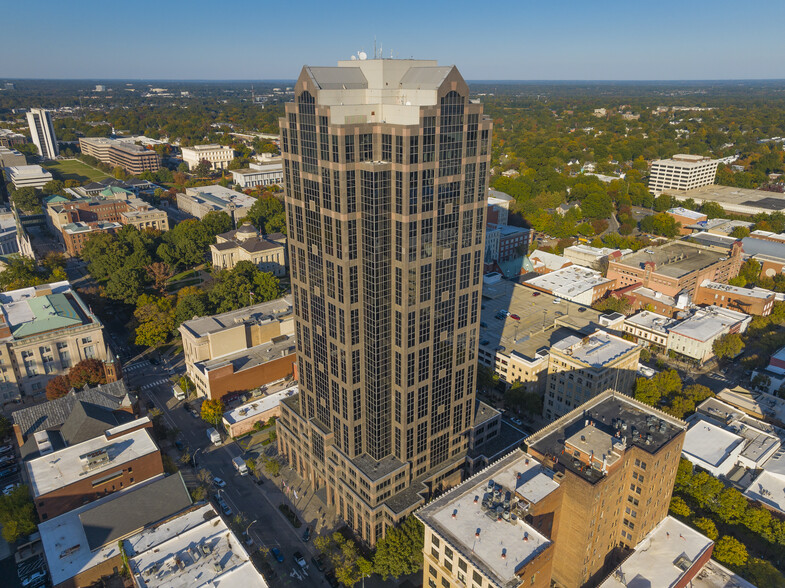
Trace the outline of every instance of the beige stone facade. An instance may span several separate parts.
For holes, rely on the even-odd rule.
[[[65,373],[74,365],[84,359],[109,360],[108,352],[103,333],[103,325],[67,282],[63,281],[2,293],[0,299],[3,310],[0,326],[0,402],[7,402],[22,395],[26,396],[42,394],[49,380]]]
[[[193,170],[203,160],[208,162],[213,170],[227,169],[228,165],[234,158],[234,150],[230,147],[217,144],[209,144],[181,148],[183,161]]]
[[[245,223],[238,229],[216,236],[216,243],[210,245],[213,268],[231,270],[241,261],[248,261],[258,266],[261,271],[270,272],[279,277],[284,276],[286,272],[286,237],[280,233],[271,235],[263,236],[249,223]]]
[[[430,492],[451,486],[461,480],[473,420],[488,171],[492,122],[482,114],[482,106],[468,101],[468,87],[455,67],[441,67],[432,61],[394,60],[340,61],[338,67],[304,67],[295,88],[295,102],[286,105],[286,117],[280,120],[286,192],[290,271],[294,303],[300,395],[282,402],[278,445],[294,469],[316,489],[326,487],[327,501],[363,540],[373,545],[389,527],[416,508]]]

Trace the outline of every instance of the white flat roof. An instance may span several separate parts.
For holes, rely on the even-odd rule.
[[[603,277],[600,272],[577,265],[572,265],[561,269],[526,280],[526,284],[547,290],[557,296],[569,299],[577,296],[586,291],[611,281]],[[564,261],[569,261],[566,257]]]
[[[681,207],[675,207],[667,210],[667,213],[695,220],[704,219],[708,215]]]
[[[252,564],[242,544],[227,526],[211,505],[207,504],[125,540],[125,544],[131,570],[138,584],[147,588],[198,588],[203,586],[216,587],[220,586],[250,588],[266,588],[267,584]]]
[[[667,587],[674,586],[700,557],[713,545],[713,541],[672,517],[668,515],[650,532],[641,541],[635,548],[634,552],[601,584],[599,588],[658,587]]]
[[[29,461],[26,465],[29,475],[31,488],[34,496],[38,497],[76,482],[83,478],[91,477],[159,450],[147,429],[140,429],[110,440],[102,436],[77,444]],[[88,468],[86,455],[107,449],[109,460],[95,467]]]
[[[251,402],[242,405],[224,413],[223,420],[231,425],[256,416],[278,406],[281,401],[299,391],[299,386],[295,385],[285,389],[259,398]]]
[[[682,452],[715,467],[719,467],[729,456],[734,449],[745,441],[742,437],[724,429],[719,423],[709,420],[701,415],[695,415],[696,417],[687,432],[685,436]]]
[[[740,295],[762,299],[775,298],[775,292],[758,287],[752,288],[741,287],[705,280],[700,285],[701,287],[722,292],[729,294]]]
[[[749,317],[749,315],[728,309],[722,309],[718,307],[713,306],[697,310],[692,316],[671,327],[670,332],[699,341],[707,341],[720,334],[727,328],[740,322]]]
[[[650,311],[645,310],[625,319],[625,323],[642,328],[659,332],[663,334],[667,334],[669,327],[677,322],[676,320]]]
[[[521,451],[517,451],[487,468],[419,511],[418,517],[461,554],[492,579],[495,583],[505,585],[509,582],[518,579],[515,573],[552,542],[517,516],[508,521],[498,522],[495,512],[487,511],[482,505],[483,498],[489,493],[488,486],[491,480],[502,487],[502,499],[506,492],[519,493],[527,499],[536,502],[549,494],[559,486],[537,460]]]
[[[566,264],[570,264],[573,262],[566,257],[554,254],[544,251],[537,250],[529,255],[529,258],[533,263],[535,259],[547,268],[552,269],[560,269]]]
[[[785,474],[780,474],[769,471],[764,468],[761,473],[743,493],[749,500],[756,500],[785,514]]]
[[[719,564],[711,558],[704,566],[698,574],[691,580],[690,587],[693,588],[756,588],[756,586]]]
[[[638,344],[630,342],[600,330],[589,336],[583,338],[571,335],[554,344],[553,348],[567,354],[572,358],[597,368],[606,365],[630,351],[638,347]]]

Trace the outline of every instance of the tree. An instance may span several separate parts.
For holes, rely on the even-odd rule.
[[[193,174],[199,177],[206,177],[210,175],[212,168],[210,162],[203,158],[192,170]]]
[[[134,316],[138,324],[136,328],[136,344],[145,346],[156,347],[166,342],[175,327],[174,312],[171,299],[142,294],[138,300]]]
[[[703,203],[701,207],[701,212],[707,215],[708,219],[721,218],[727,218],[727,214],[721,205],[715,202],[708,201]]]
[[[195,292],[180,296],[188,288],[184,288],[178,294],[178,299],[175,311],[175,323],[177,327],[184,322],[200,316],[204,316],[210,313],[210,308],[207,296],[204,292],[197,290]]]
[[[46,398],[49,400],[53,400],[66,395],[70,391],[71,385],[68,378],[62,375],[58,375],[49,381],[46,386]]]
[[[715,355],[720,359],[733,358],[739,355],[744,350],[744,343],[740,334],[736,333],[727,333],[713,342],[712,349]]]
[[[737,226],[730,232],[730,236],[738,239],[742,239],[750,235],[750,228],[742,226]]]
[[[36,264],[35,260],[25,257],[13,257],[9,260],[5,270],[0,273],[0,287],[5,291],[18,289],[38,285],[46,282],[47,277],[45,271]]]
[[[7,417],[0,415],[0,438],[4,438],[9,435],[12,431],[12,423]]]
[[[240,261],[235,267],[228,271],[224,270],[220,272],[216,283],[208,295],[211,303],[215,310],[220,313],[238,309],[253,303],[254,304],[279,298],[282,292],[279,281],[272,273],[260,271],[256,265],[249,261]]]
[[[718,532],[715,523],[710,519],[704,517],[700,517],[702,518],[695,519],[692,524],[700,531],[710,539],[714,542],[718,536]]]
[[[280,464],[277,460],[273,459],[268,459],[265,463],[265,471],[269,474],[274,477],[278,476],[280,472]]]
[[[721,521],[730,524],[735,524],[744,518],[748,506],[748,502],[745,496],[735,488],[730,487],[722,489],[712,509],[717,515]]]
[[[68,373],[68,378],[72,388],[81,388],[86,385],[93,386],[106,383],[106,377],[102,362],[97,359],[85,359],[73,366]]]
[[[11,199],[18,208],[26,212],[33,212],[40,208],[40,201],[37,195],[35,188],[27,186],[15,191],[11,195]]]
[[[766,560],[757,558],[750,558],[747,563],[745,569],[745,578],[751,582],[758,588],[780,588],[785,585],[785,576],[770,562]]]
[[[416,517],[409,515],[400,526],[389,528],[383,538],[377,542],[373,563],[374,572],[380,575],[385,580],[389,577],[397,578],[401,576],[415,573],[422,568],[423,558],[422,554],[424,533],[423,525]]]
[[[733,566],[740,567],[746,564],[748,557],[747,549],[743,544],[733,537],[727,536],[723,536],[715,545],[713,556],[719,562]]]
[[[373,570],[372,563],[359,555],[359,551],[354,541],[347,539],[337,531],[331,535],[318,537],[314,540],[314,544],[326,557],[334,569],[336,578],[339,582],[347,586],[352,586],[363,578],[369,576]]]
[[[542,412],[542,398],[537,392],[531,391],[526,391],[525,387],[517,384],[506,391],[504,395],[505,406],[514,410],[534,415],[540,415]]]
[[[0,495],[0,522],[3,538],[9,543],[15,543],[19,538],[29,535],[36,530],[36,520],[33,503],[30,498],[29,489],[25,484],[14,489],[7,495]]]
[[[670,512],[675,515],[686,518],[692,515],[692,511],[687,504],[681,497],[677,496],[672,496],[670,504]]]
[[[53,179],[46,183],[42,188],[42,192],[47,195],[51,195],[56,194],[63,191],[65,186],[63,182],[57,179]]]
[[[634,392],[635,399],[655,407],[658,405],[662,395],[654,381],[642,377],[637,379]]]
[[[658,214],[646,216],[641,220],[640,225],[641,230],[648,233],[652,233],[670,238],[672,238],[679,234],[679,230],[681,226],[671,215],[663,212]]]
[[[233,224],[232,219],[226,212],[220,211],[210,211],[200,220],[207,233],[211,236],[210,243],[214,242],[215,235],[221,234],[231,230]]]
[[[221,421],[224,410],[224,405],[221,399],[206,399],[201,406],[201,418],[205,421],[213,425],[217,425]]]
[[[278,232],[286,233],[286,223],[285,210],[283,204],[280,199],[272,195],[263,195],[254,203],[248,211],[247,215],[243,220],[249,221],[261,232],[267,234]]]
[[[154,288],[158,291],[161,296],[165,295],[167,282],[174,274],[174,272],[168,264],[161,262],[156,262],[147,267],[148,276],[152,279]]]
[[[592,306],[593,309],[603,312],[617,312],[623,314],[628,314],[630,311],[631,305],[628,299],[623,296],[618,297],[611,295],[609,295],[604,298],[595,302]]]

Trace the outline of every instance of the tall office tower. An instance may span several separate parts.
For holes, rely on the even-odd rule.
[[[375,59],[339,62],[338,67],[304,67],[295,87],[295,98],[280,121],[300,393],[282,405],[279,444],[295,469],[317,490],[324,488],[326,500],[368,544],[374,544],[388,528],[421,504],[430,492],[460,482],[474,410],[485,205],[492,124],[468,98],[468,87],[456,68],[427,61]]]
[[[58,156],[59,151],[50,112],[44,109],[33,108],[27,114],[27,118],[33,142],[37,147],[41,156],[46,159],[53,159]]]

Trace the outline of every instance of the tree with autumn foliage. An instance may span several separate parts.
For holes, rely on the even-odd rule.
[[[66,395],[70,391],[71,387],[70,381],[66,376],[58,375],[49,381],[46,386],[46,398],[49,400],[54,400]]]
[[[224,405],[221,399],[206,399],[201,406],[201,413],[200,415],[203,420],[215,426],[219,423],[222,418],[224,410]]]
[[[134,316],[138,324],[136,328],[136,344],[145,346],[156,347],[166,342],[175,327],[174,316],[174,307],[171,299],[144,294],[138,300]]]
[[[162,296],[164,296],[166,292],[166,285],[168,281],[174,274],[172,267],[169,264],[161,262],[155,262],[146,267],[148,275],[153,281],[153,287]]]
[[[103,363],[97,359],[85,359],[73,366],[69,372],[68,379],[72,388],[81,388],[86,385],[93,386],[106,383],[106,378]]]

